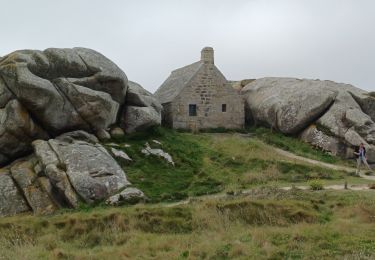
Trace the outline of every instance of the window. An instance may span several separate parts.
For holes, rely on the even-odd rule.
[[[222,112],[226,112],[227,109],[226,104],[222,104]]]
[[[189,116],[196,116],[197,114],[197,108],[196,104],[189,104]]]

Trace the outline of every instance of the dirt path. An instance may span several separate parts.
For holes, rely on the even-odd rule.
[[[349,184],[347,188],[345,188],[345,185],[341,185],[335,184],[337,185],[330,185],[324,186],[324,190],[351,190],[355,191],[366,190],[370,190],[370,188],[368,184],[364,184],[350,185]],[[305,190],[310,190],[310,187],[308,186],[294,186],[298,189]],[[279,189],[286,190],[290,190],[293,188],[291,187],[282,187]]]
[[[281,155],[293,160],[306,162],[310,164],[318,166],[335,170],[343,171],[347,172],[352,173],[356,171],[356,169],[351,167],[336,165],[323,162],[303,157],[284,150],[274,147],[271,146],[274,151]],[[369,176],[362,173],[361,172],[360,177],[369,180],[374,180],[375,182],[375,176]]]
[[[163,203],[163,207],[174,207],[184,205],[186,205],[192,202],[199,200],[199,201],[203,201],[215,199],[228,198],[230,197],[251,194],[257,188],[252,188],[254,189],[249,189],[243,190],[239,192],[235,195],[231,195],[226,193],[221,193],[209,195],[199,196],[195,197],[191,197],[185,200],[172,203],[164,204]],[[348,185],[346,189],[344,185],[330,185],[324,186],[323,190],[337,190],[360,191],[364,191],[368,190],[369,191],[371,190],[368,184],[359,184],[355,185]],[[284,190],[290,190],[294,188],[296,188],[302,190],[310,190],[309,186],[287,186],[283,187],[279,187],[279,189]]]
[[[307,158],[292,153],[269,145],[267,145],[277,153],[283,156],[296,161],[304,162],[325,168],[352,173],[356,171],[356,169],[351,167],[344,166],[331,164]],[[215,194],[195,197],[191,197],[186,200],[181,201],[173,203],[169,203],[164,205],[166,207],[172,207],[189,204],[191,202],[195,200],[203,200],[225,198],[233,196],[226,193],[218,193],[220,194]],[[368,184],[364,184],[348,185],[346,188],[344,184],[340,185],[336,184],[337,185],[328,185],[324,186],[324,190],[349,190],[356,191],[371,190]],[[375,181],[375,176],[369,176],[364,174],[360,174],[360,177],[369,180]],[[248,189],[240,191],[238,195],[244,195],[249,194],[255,189]],[[308,190],[311,188],[308,186],[300,186],[297,185],[293,188],[304,190]],[[286,186],[284,187],[280,187],[280,189],[285,190],[290,190],[294,187],[290,186]]]
[[[304,162],[314,165],[326,168],[340,171],[344,171],[350,173],[356,172],[356,168],[349,167],[345,166],[331,164],[311,159],[301,156],[295,154],[267,144],[260,140],[258,141],[260,141],[272,149],[277,153],[292,160]],[[375,176],[369,176],[362,173],[361,172],[360,177],[369,180],[374,180],[375,182]],[[246,138],[252,137],[247,134],[240,134],[239,136]]]

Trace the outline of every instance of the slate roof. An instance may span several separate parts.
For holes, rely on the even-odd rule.
[[[202,61],[199,61],[194,63],[178,69],[174,70],[171,74],[158,89],[154,94],[161,104],[167,103],[173,101],[183,89],[196,74],[204,64]]]

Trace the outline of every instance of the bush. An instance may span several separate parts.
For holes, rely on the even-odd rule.
[[[323,182],[319,180],[313,180],[309,182],[310,189],[313,190],[323,190],[324,188]]]

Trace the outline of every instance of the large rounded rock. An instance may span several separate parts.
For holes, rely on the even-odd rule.
[[[0,59],[0,165],[3,165],[31,151],[31,142],[36,139],[47,139],[72,130],[83,130],[94,133],[99,132],[106,129],[117,121],[119,108],[124,104],[127,90],[127,78],[123,71],[107,58],[96,51],[84,48],[62,49],[51,48],[44,51],[28,50],[21,50],[12,53]]]
[[[368,93],[351,85],[327,81],[287,78],[262,78],[254,81],[245,86],[242,91],[246,101],[248,117],[257,123],[272,127],[286,134],[301,134],[302,139],[333,153],[350,155],[353,147],[363,142],[369,151],[375,151],[375,124],[373,120],[374,116],[375,99]],[[369,161],[375,162],[375,152],[369,152]],[[318,129],[313,128],[307,129],[312,124],[316,125]]]
[[[82,141],[77,136],[70,141],[59,138],[47,141],[39,140],[33,142],[35,152],[47,177],[55,182],[56,187],[59,189],[71,206],[75,207],[77,199],[73,197],[74,191],[86,202],[89,203],[104,199],[130,184],[127,180],[125,174],[121,168],[101,144],[89,143],[85,134]],[[89,139],[94,140],[94,138]]]
[[[111,61],[96,51],[84,48],[62,49],[51,48],[44,51],[28,50],[16,51],[0,59],[0,167],[8,165],[4,168],[0,168],[0,216],[30,211],[43,214],[52,212],[56,209],[65,207],[76,208],[80,202],[92,203],[104,200],[121,191],[129,185],[124,172],[112,157],[91,133],[95,133],[100,140],[110,139],[108,131],[121,123],[130,131],[143,130],[160,122],[161,105],[146,91],[136,83],[132,83],[128,92],[128,81],[126,75]],[[131,113],[133,106],[142,111],[125,116],[127,110]],[[117,133],[124,132],[119,127]]]
[[[253,118],[287,134],[296,134],[320,117],[330,106],[333,102],[338,92],[326,88],[323,84],[307,81],[303,81],[295,79],[281,78],[263,78],[250,83],[243,88],[242,92],[246,97],[246,101],[252,114]]]
[[[119,103],[113,100],[109,94],[104,92],[93,90],[89,88],[74,84],[70,82],[66,79],[59,79],[55,81],[55,85],[59,87],[62,92],[73,105],[76,112],[81,116],[92,131],[98,130],[105,129],[110,125],[115,123],[117,118],[117,114],[119,107]]]
[[[102,55],[90,49],[76,48],[72,49],[48,49],[43,52],[26,50],[22,51],[17,51],[6,56],[0,61],[0,75],[8,89],[19,101],[49,132],[58,133],[73,129],[89,129],[93,126],[102,127],[107,126],[116,120],[116,114],[112,110],[117,110],[119,105],[124,102],[127,88],[127,79],[125,74],[113,63]],[[114,102],[100,108],[107,111],[111,116],[103,121],[103,117],[93,121],[90,117],[95,111],[88,115],[83,112],[99,106],[93,101],[97,100],[100,106],[102,101],[107,104],[108,97],[99,93],[107,93]],[[94,100],[78,99],[77,92],[92,96],[97,92]],[[82,109],[83,103],[88,107]]]
[[[153,126],[161,125],[161,115],[156,110],[151,107],[145,107],[127,106],[124,111],[122,119],[124,123],[122,124],[124,128],[126,133],[132,133],[138,131],[143,131]]]
[[[134,82],[129,81],[129,85],[127,94],[126,99],[126,105],[122,113],[121,120],[121,126],[125,131],[127,133],[131,133],[137,131],[143,131],[150,127],[160,125],[161,123],[161,113],[162,107],[160,103],[153,97],[153,95],[144,89],[138,84]]]
[[[159,113],[161,112],[162,108],[162,106],[156,98],[149,92],[142,87],[142,86],[135,82],[129,81],[128,84],[128,88],[126,98],[126,105],[130,106],[147,107],[152,107]]]
[[[91,203],[102,201],[120,192],[130,185],[123,170],[105,149],[97,141],[96,137],[82,131],[74,132],[66,133],[54,139],[46,140],[35,140],[32,144],[34,152],[32,155],[18,159],[8,166],[0,170],[0,216],[12,215],[24,212],[31,211],[37,214],[43,214],[50,213],[59,208],[77,208],[80,202]]]

